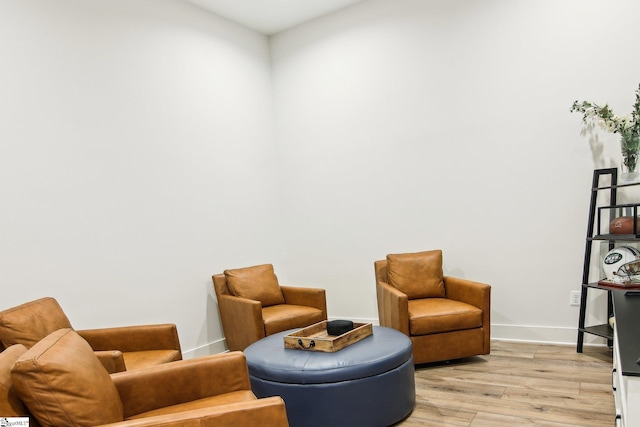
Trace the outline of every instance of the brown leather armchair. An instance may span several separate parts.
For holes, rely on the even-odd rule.
[[[183,359],[176,326],[172,324],[156,324],[154,325],[145,325],[82,330],[77,331],[91,346],[107,370],[111,373],[147,367]],[[22,344],[29,348],[52,332],[64,328],[72,328],[71,323],[57,301],[50,297],[45,297],[0,312],[0,341],[5,348],[15,344]]]
[[[49,335],[29,349],[21,345],[10,346],[5,352],[11,351],[10,356],[0,354],[0,380],[5,387],[0,389],[0,408],[5,416],[30,416],[30,421],[43,427],[80,426],[140,427],[145,426],[169,426],[173,427],[202,426],[265,427],[288,426],[285,405],[280,397],[257,399],[252,392],[245,357],[241,352],[233,352],[187,360],[109,375],[102,367],[88,343],[72,329],[61,329]],[[9,383],[6,374],[10,368]]]
[[[459,278],[443,276],[441,250],[434,250],[425,252],[387,255],[387,259],[374,262],[377,291],[378,312],[380,325],[396,329],[409,336],[413,344],[414,360],[416,364],[455,359],[490,353],[490,285]]]
[[[302,328],[327,319],[326,297],[324,289],[280,286],[271,264],[266,264],[238,269],[225,270],[223,274],[212,275],[212,279],[217,298],[224,332],[228,349],[241,351],[254,342],[271,334],[294,328]]]

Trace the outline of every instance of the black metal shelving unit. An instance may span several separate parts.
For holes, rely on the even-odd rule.
[[[595,290],[607,292],[607,305],[608,317],[613,311],[611,289],[600,287],[597,282],[589,282],[593,243],[604,241],[608,242],[609,250],[613,249],[617,241],[640,242],[640,237],[636,235],[598,234],[595,228],[599,205],[598,196],[604,192],[609,192],[609,202],[607,206],[616,206],[617,192],[619,188],[639,185],[639,183],[618,184],[618,168],[596,169],[593,175],[587,233],[585,247],[580,305],[577,346],[577,352],[582,354],[585,333],[591,334],[606,338],[610,347],[612,346],[613,330],[608,323],[586,326],[585,321],[589,290]],[[601,185],[601,179],[609,177],[607,185]]]

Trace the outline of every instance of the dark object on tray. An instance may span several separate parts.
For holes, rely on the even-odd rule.
[[[622,216],[613,219],[610,223],[609,230],[611,234],[635,234],[636,230],[640,230],[640,218],[636,218],[636,228],[634,229],[634,216]]]
[[[338,336],[350,331],[354,329],[354,325],[352,321],[344,320],[334,320],[332,321],[328,321],[326,326],[328,335],[333,336]]]

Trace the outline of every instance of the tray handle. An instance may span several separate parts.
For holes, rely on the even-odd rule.
[[[310,340],[309,345],[308,347],[305,347],[303,342],[302,339],[298,339],[298,345],[304,349],[309,349],[313,347],[315,347],[315,342],[314,340]]]

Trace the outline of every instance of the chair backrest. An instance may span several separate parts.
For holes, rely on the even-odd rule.
[[[386,258],[387,262],[386,269],[387,281],[390,285],[404,293],[410,299],[418,299],[435,297],[440,298],[444,298],[446,294],[443,277],[442,260],[442,250],[433,250],[413,253],[393,254],[389,254]]]
[[[388,283],[387,262],[386,260],[378,260],[374,262],[375,275],[376,281]]]
[[[123,405],[115,385],[109,374],[98,360],[89,344],[72,329],[59,329],[41,340],[17,359],[12,368],[11,375],[14,386],[20,398],[43,427],[99,425],[123,421]]]
[[[225,295],[233,295],[229,289],[226,278],[224,274],[217,274],[212,276],[213,283],[216,296]]]
[[[229,269],[224,271],[223,275],[225,279],[226,292],[235,296],[261,302],[263,307],[285,303],[285,299],[279,284],[277,277],[271,264],[262,264],[254,266],[236,269]],[[216,292],[224,291],[224,287],[220,284],[220,290],[216,289]],[[216,276],[213,276],[214,284],[216,288]]]
[[[68,328],[72,328],[71,323],[58,303],[54,298],[48,297],[44,297],[0,312],[0,340],[5,348],[15,344],[22,344],[29,348],[51,333],[59,329]]]

